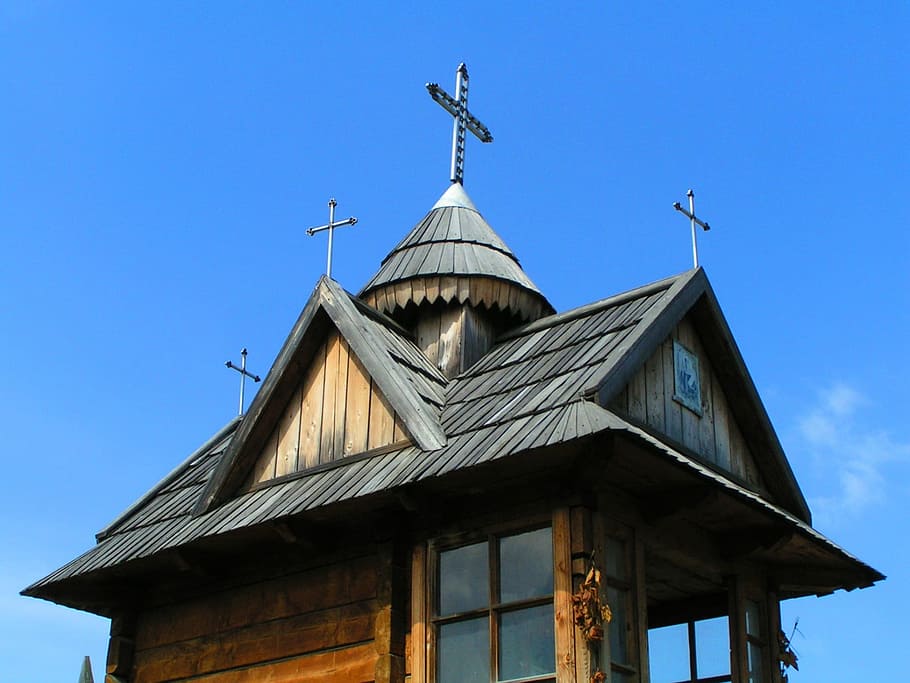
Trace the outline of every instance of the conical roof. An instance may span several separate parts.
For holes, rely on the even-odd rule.
[[[385,258],[378,272],[373,276],[360,293],[361,297],[390,312],[393,307],[403,308],[407,303],[433,302],[439,298],[448,301],[470,299],[476,304],[495,305],[525,319],[534,319],[553,312],[553,308],[524,271],[515,255],[480,214],[461,184],[453,183],[439,199],[429,212]],[[399,291],[392,306],[384,306],[380,290],[401,290],[400,283],[419,281],[420,285],[410,289],[420,299],[402,300]],[[435,289],[432,282],[437,279],[443,279]],[[486,283],[495,291],[488,293]]]

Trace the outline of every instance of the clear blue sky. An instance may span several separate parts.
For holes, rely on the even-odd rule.
[[[910,566],[907,538],[910,462],[908,339],[910,335],[910,139],[910,6],[906,3],[589,3],[383,3],[364,10],[363,3],[74,3],[14,0],[0,5],[0,229],[2,240],[0,332],[3,485],[0,505],[0,682],[76,681],[83,655],[90,654],[100,681],[106,646],[107,621],[17,595],[19,590],[89,547],[99,530],[231,417],[236,409],[237,377],[222,366],[246,344],[251,368],[264,375],[324,267],[325,241],[303,231],[327,219],[326,199],[337,196],[339,216],[358,215],[359,224],[337,232],[334,275],[349,290],[358,291],[385,255],[447,187],[451,121],[423,90],[427,80],[453,89],[455,66],[464,59],[471,70],[471,107],[496,136],[492,146],[468,140],[465,189],[559,311],[687,269],[691,259],[687,221],[670,208],[693,186],[699,211],[714,227],[700,242],[702,260],[822,531],[890,577],[876,588],[786,604],[785,626],[799,617],[801,669],[790,681],[904,681]]]

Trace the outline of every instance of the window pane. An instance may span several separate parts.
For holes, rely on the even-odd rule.
[[[439,614],[442,616],[459,613],[488,606],[489,599],[488,566],[488,544],[484,542],[441,552],[439,560]]]
[[[745,608],[746,634],[758,637],[762,637],[761,618],[761,610],[758,602],[750,601],[746,601]]]
[[[612,620],[605,626],[609,633],[610,653],[611,661],[623,664],[629,664],[628,640],[629,618],[629,596],[628,591],[607,586],[607,600],[612,612]]]
[[[605,550],[606,554],[606,561],[605,566],[607,576],[620,579],[627,579],[626,562],[626,545],[624,541],[611,537],[607,537]]]
[[[756,644],[750,642],[747,645],[748,683],[763,683],[762,648]]]
[[[697,669],[700,678],[730,674],[729,626],[727,616],[695,622],[695,630]]]
[[[437,683],[489,683],[489,620],[485,617],[465,621],[440,625],[437,646],[438,656]]]
[[[503,681],[555,672],[554,618],[552,605],[549,604],[530,608],[502,613],[500,617],[499,664],[499,680]]]
[[[612,670],[611,673],[610,683],[633,683],[638,680],[638,675],[616,670]]]
[[[651,683],[668,683],[679,681],[690,680],[689,661],[688,631],[685,623],[665,627],[650,629],[648,634]]]
[[[500,564],[500,601],[504,603],[553,594],[553,561],[551,529],[545,528],[529,532],[501,538],[499,542]]]

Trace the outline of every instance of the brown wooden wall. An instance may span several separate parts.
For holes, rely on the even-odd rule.
[[[730,410],[728,402],[694,326],[688,319],[683,319],[614,401],[611,406],[650,426],[684,445],[704,458],[759,488],[763,486],[754,458]],[[703,414],[700,416],[674,400],[673,343],[674,339],[698,356],[699,362]]]
[[[315,354],[313,361],[293,395],[257,462],[252,479],[253,484],[394,443],[409,439],[401,421],[343,338],[334,330]]]
[[[176,604],[153,609],[140,614],[136,625],[134,666],[131,681],[141,683],[189,680],[213,683],[316,681],[323,683],[363,683],[375,681],[389,643],[381,643],[387,630],[377,621],[377,614],[382,615],[383,573],[381,555],[363,556],[195,598]]]
[[[490,315],[484,316],[467,305],[456,304],[427,311],[422,315],[416,326],[415,334],[419,348],[447,377],[452,378],[471,366],[478,360],[492,347],[496,334]]]

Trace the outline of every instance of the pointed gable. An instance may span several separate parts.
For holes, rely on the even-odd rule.
[[[660,285],[667,288],[659,304],[652,307],[630,333],[594,389],[601,405],[616,409],[704,460],[734,474],[807,523],[811,523],[811,514],[704,271],[700,268],[641,289],[647,293]],[[683,407],[674,377],[674,342],[699,359],[699,374],[702,391],[700,410]],[[647,418],[649,401],[652,407],[653,423]],[[619,297],[632,297],[638,289]]]
[[[434,451],[447,443],[439,419],[443,400],[444,376],[429,362],[397,324],[352,297],[331,280],[323,276],[294,327],[200,500],[197,512],[206,511],[239,493],[243,486],[300,471],[367,450],[406,439],[414,441],[424,451]]]
[[[406,445],[411,439],[402,420],[343,336],[334,328],[317,350],[258,458],[251,474],[250,486],[319,465],[325,465],[345,457],[396,444]]]
[[[767,492],[767,487],[741,429],[733,413],[724,387],[691,316],[685,316],[672,330],[623,389],[610,403],[609,407],[620,414],[625,415],[684,446],[703,460],[745,482],[754,489]],[[693,402],[679,394],[680,375],[686,371],[679,367],[681,357],[685,363],[688,354],[695,359],[693,372],[697,374],[690,385],[697,389],[697,399]]]

